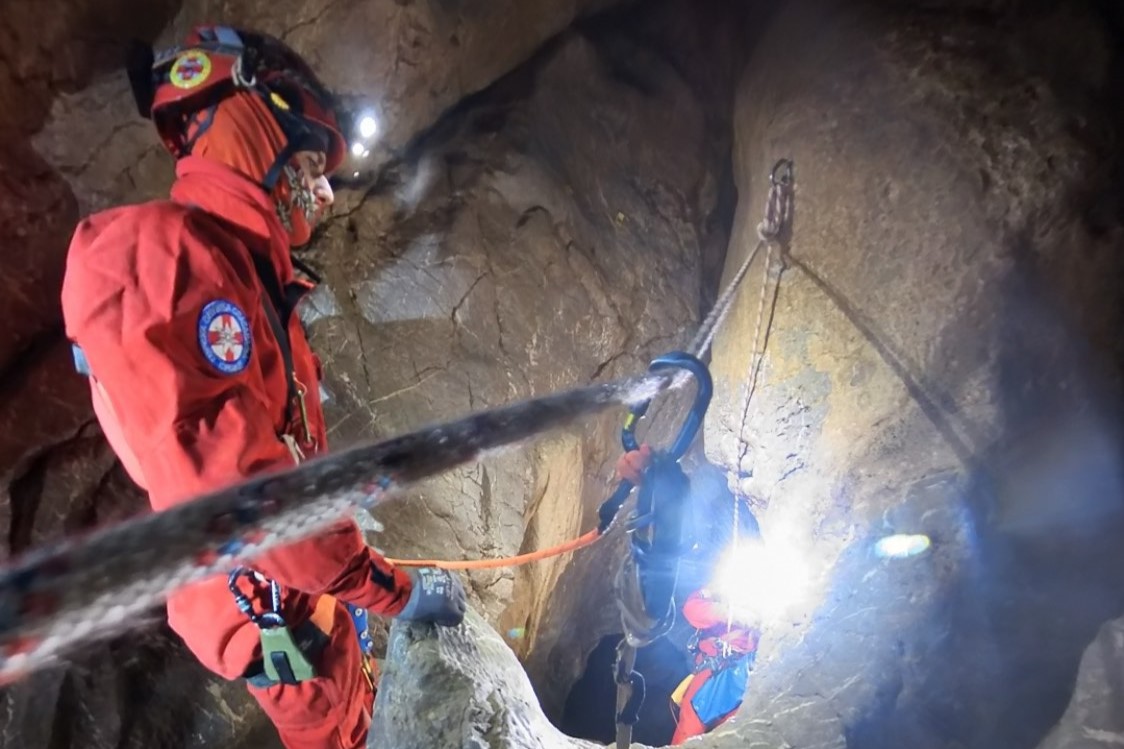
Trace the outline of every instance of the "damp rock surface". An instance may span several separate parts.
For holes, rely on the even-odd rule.
[[[1093,642],[1087,647],[1082,657],[1070,703],[1058,724],[1040,745],[1038,749],[1095,749],[1124,743],[1124,717],[1120,709],[1124,696],[1120,676],[1124,668],[1124,621],[1116,619],[1102,626]]]
[[[783,156],[795,161],[795,212],[783,249],[759,253],[714,352],[716,399],[706,426],[706,451],[757,510],[765,538],[799,564],[807,567],[805,596],[771,618],[741,716],[744,738],[767,746],[867,747],[1034,746],[1062,714],[1081,651],[1104,621],[1124,609],[1119,539],[1124,515],[1120,457],[1121,223],[1093,206],[1119,203],[1118,114],[1104,104],[1118,95],[1119,25],[1103,5],[826,3],[794,2],[762,29],[736,96],[734,168],[740,198],[724,278],[730,279],[756,244],[772,166]],[[886,535],[927,534],[930,550],[908,560],[880,558],[873,544]]]
[[[715,220],[730,131],[696,90],[697,73],[683,74],[650,38],[625,34],[629,24],[582,25],[613,2],[402,3],[389,0],[277,4],[191,1],[139,4],[118,0],[60,3],[18,2],[8,12],[0,64],[0,130],[13,136],[2,145],[0,231],[11,292],[1,303],[0,354],[6,385],[0,411],[11,427],[0,441],[0,527],[7,533],[0,558],[146,508],[106,445],[90,409],[87,383],[74,372],[56,301],[70,232],[80,216],[112,206],[163,197],[174,175],[152,126],[137,116],[119,60],[130,36],[173,45],[194,23],[212,20],[273,32],[295,47],[348,102],[371,107],[382,126],[368,157],[347,165],[333,216],[304,257],[327,279],[301,312],[326,371],[332,445],[382,438],[471,411],[642,370],[650,358],[689,339],[699,312],[704,273],[725,250],[726,225]],[[194,664],[153,612],[141,628],[152,647],[130,647],[135,638],[91,649],[72,664],[0,692],[0,729],[9,742],[56,747],[269,745],[271,730],[240,684],[219,682]],[[567,434],[498,455],[438,479],[381,513],[387,531],[371,540],[385,552],[404,557],[494,557],[553,545],[589,530],[597,502],[608,492],[619,416],[613,415]],[[605,544],[581,559],[565,556],[526,570],[474,573],[467,580],[472,597],[495,627],[527,634],[510,639],[541,680],[542,698],[559,711],[588,651],[615,623],[591,605],[604,581],[590,572],[618,551]],[[151,711],[133,715],[126,700],[162,678],[177,705],[155,696]],[[691,16],[687,4],[664,3],[663,18]],[[587,615],[590,630],[574,630],[566,622]]]
[[[458,628],[442,628],[425,624],[395,623],[391,629],[388,651],[375,709],[375,720],[368,742],[369,749],[437,749],[457,747],[480,749],[592,749],[601,745],[566,737],[549,722],[541,710],[526,674],[513,652],[481,616],[471,611]]]
[[[728,280],[755,244],[771,166],[782,156],[796,160],[796,217],[781,250],[758,255],[713,355],[717,393],[703,440],[706,453],[751,500],[766,535],[801,558],[811,583],[802,599],[770,619],[745,705],[737,719],[696,746],[977,748],[1038,745],[1057,747],[1112,743],[1121,731],[1103,711],[1117,631],[1100,624],[1124,612],[1120,468],[1121,286],[1121,13],[1113,3],[1001,0],[724,3],[717,0],[430,2],[395,0],[230,3],[218,0],[9,0],[0,34],[0,403],[0,559],[146,507],[105,446],[64,340],[56,301],[69,233],[81,214],[163,196],[173,171],[151,127],[136,115],[118,60],[130,36],[172,44],[195,22],[211,19],[272,31],[306,54],[328,84],[378,114],[381,130],[368,157],[348,164],[332,218],[303,257],[326,277],[301,314],[326,365],[332,443],[339,447],[543,393],[640,371],[652,356],[685,345],[716,292],[734,206],[738,208],[723,275]],[[465,576],[478,615],[460,631],[396,630],[376,738],[453,746],[580,746],[552,730],[592,648],[617,628],[607,580],[624,547],[618,536],[587,550],[521,569]],[[75,662],[0,691],[0,744],[32,747],[269,747],[277,741],[241,685],[216,681],[193,663],[152,612],[137,636],[93,647]],[[379,512],[386,530],[371,541],[394,556],[495,557],[551,546],[587,530],[609,485],[620,425],[615,415],[447,474]],[[466,718],[422,693],[428,725],[408,713],[426,672],[453,681]],[[873,542],[892,533],[925,533],[930,550],[910,560],[878,558]],[[675,419],[656,408],[653,439]]]

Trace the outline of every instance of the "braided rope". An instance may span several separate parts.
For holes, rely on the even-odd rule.
[[[128,630],[148,608],[161,604],[173,590],[244,564],[273,547],[311,536],[337,521],[356,505],[372,507],[427,477],[479,458],[481,454],[566,425],[615,405],[637,405],[678,384],[673,376],[657,374],[618,380],[556,394],[476,414],[385,441],[319,457],[284,472],[262,476],[159,512],[151,513],[94,533],[54,543],[0,568],[0,685],[55,662],[78,647]]]
[[[770,177],[771,184],[767,198],[764,218],[756,227],[759,240],[750,260],[756,255],[762,244],[767,246],[753,340],[745,381],[746,394],[743,403],[738,431],[739,448],[736,463],[736,468],[739,481],[748,452],[748,440],[744,438],[750,403],[756,387],[760,370],[764,357],[764,347],[760,345],[762,328],[772,271],[773,252],[782,231],[790,223],[792,214],[791,161],[787,163],[787,176],[777,180],[777,173],[786,163],[783,159],[774,169]],[[733,491],[733,509],[732,550],[736,555],[740,542],[740,514],[741,500],[740,491]],[[727,630],[733,627],[733,608],[727,612]],[[779,273],[776,279],[779,285]]]
[[[765,241],[760,241],[739,269],[704,320],[698,332],[692,341],[688,350],[692,355],[701,358],[712,343],[718,329],[729,313],[732,308],[734,299],[753,261]]]
[[[767,196],[764,220],[757,225],[758,244],[751,256],[752,260],[763,243],[768,246],[762,277],[757,314],[754,327],[754,336],[745,379],[745,394],[738,432],[739,447],[736,468],[740,475],[748,450],[748,442],[744,436],[750,403],[756,387],[765,352],[760,343],[769,285],[773,275],[773,251],[782,231],[791,221],[793,201],[792,197],[791,162],[781,160],[774,169],[770,179],[771,185]],[[735,549],[737,544],[738,498],[735,492],[734,524],[734,539]],[[777,172],[787,164],[787,176],[777,179]],[[778,271],[776,275],[778,284],[780,275]]]

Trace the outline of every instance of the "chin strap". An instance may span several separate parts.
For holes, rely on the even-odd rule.
[[[286,139],[286,143],[279,153],[261,181],[261,185],[268,194],[272,194],[285,168],[299,151],[314,147],[315,133],[299,114],[293,112],[291,103],[287,102],[281,95],[259,82],[256,74],[258,63],[259,50],[252,46],[243,46],[239,61],[234,67],[233,76],[235,88],[250,91],[262,98]]]
[[[297,153],[301,150],[299,144],[291,138],[289,138],[285,146],[280,152],[263,178],[261,184],[268,194],[272,194],[285,168]]]

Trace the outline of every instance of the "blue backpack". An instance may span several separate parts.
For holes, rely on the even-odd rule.
[[[724,716],[735,710],[741,705],[748,683],[750,667],[749,658],[741,657],[727,667],[715,672],[711,676],[694,695],[691,700],[691,705],[699,719],[709,731],[719,724]]]

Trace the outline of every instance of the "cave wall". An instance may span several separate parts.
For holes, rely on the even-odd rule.
[[[796,218],[785,260],[774,254],[760,373],[749,377],[766,260],[759,258],[714,351],[718,393],[705,436],[707,457],[729,469],[760,515],[767,539],[783,539],[812,561],[812,595],[770,623],[740,720],[705,745],[1032,746],[1063,712],[1081,653],[1101,622],[1124,609],[1120,551],[1120,267],[1120,12],[1105,2],[791,2],[773,19],[773,4],[652,0],[599,16],[613,2],[316,2],[13,2],[0,35],[0,235],[6,283],[0,340],[4,382],[0,556],[144,507],[103,444],[69,361],[55,300],[70,227],[89,210],[163,195],[172,173],[150,127],[136,117],[115,56],[131,34],[170,43],[193,22],[213,17],[278,33],[308,55],[329,84],[378,108],[385,132],[354,183],[305,257],[327,280],[302,313],[328,368],[332,444],[345,445],[550,390],[637,371],[653,355],[683,344],[714,295],[736,182],[738,197],[726,278],[754,244],[770,166],[782,155],[796,159]],[[0,692],[0,740],[13,746],[268,746],[272,736],[239,687],[207,678],[160,625],[157,611],[142,636],[93,648],[75,663]],[[441,477],[379,513],[387,531],[371,540],[393,555],[492,556],[543,547],[585,530],[608,487],[618,422],[612,417]],[[621,551],[611,544],[522,570],[469,575],[472,599],[523,660],[549,717],[560,720],[567,692],[597,641],[616,627],[605,575]],[[875,560],[870,541],[896,531],[928,533],[934,548],[917,560]],[[755,382],[743,431],[747,382]]]
[[[1124,714],[1119,708],[1124,695],[1119,675],[1124,664],[1124,620],[1116,619],[1103,625],[1083,654],[1075,681],[1071,700],[1062,718],[1039,745],[1039,749],[1091,749],[1120,743],[1124,738]]]
[[[777,254],[761,305],[766,253],[756,259],[731,320],[715,344],[716,401],[706,428],[707,456],[728,468],[758,510],[765,539],[794,548],[812,564],[811,595],[770,621],[736,735],[767,746],[1033,746],[1062,713],[1080,654],[1101,622],[1124,609],[1119,540],[1123,499],[1120,461],[1121,311],[1119,28],[1114,9],[1098,3],[851,3],[793,2],[764,30],[736,94],[734,170],[740,199],[725,273],[728,279],[753,247],[773,163],[790,156],[796,164],[795,218],[784,264]],[[872,541],[893,533],[926,533],[934,543],[929,553],[913,559],[883,560],[872,554]],[[761,309],[767,338],[743,431],[742,414],[755,360],[753,342]]]
[[[209,18],[273,31],[306,53],[331,87],[374,104],[385,129],[370,159],[352,164],[363,176],[338,194],[335,214],[304,257],[327,278],[301,314],[326,365],[331,439],[337,448],[524,397],[640,370],[652,356],[685,342],[697,320],[707,268],[713,273],[725,249],[728,223],[717,215],[728,205],[728,118],[713,106],[716,84],[691,70],[687,59],[664,59],[673,3],[659,2],[662,31],[619,18],[557,35],[577,17],[613,5],[607,2],[406,3],[373,1],[344,3],[168,3],[141,15],[130,2],[70,5],[47,35],[35,23],[45,4],[20,6],[3,96],[13,117],[34,103],[37,117],[9,123],[21,140],[2,162],[14,197],[2,204],[27,218],[5,241],[9,249],[32,245],[35,251],[3,253],[26,281],[4,303],[12,326],[6,407],[11,429],[0,518],[9,538],[3,555],[142,510],[145,505],[105,446],[88,407],[85,384],[73,373],[55,301],[69,232],[80,214],[164,195],[172,170],[150,126],[136,116],[123,73],[116,67],[124,39],[136,35],[171,44],[192,23]],[[65,747],[140,746],[268,746],[275,738],[239,685],[214,680],[193,663],[153,611],[141,634],[91,648],[75,662],[0,692],[0,735],[6,745]],[[615,416],[438,479],[380,513],[387,531],[371,540],[387,553],[404,556],[496,556],[556,543],[590,527],[593,507],[607,492],[618,424]],[[585,613],[603,581],[564,558],[521,571],[472,574],[472,599],[520,650],[557,708],[609,618],[576,637],[568,617]],[[96,50],[63,64],[40,45],[70,50],[75,37]],[[608,544],[587,560],[612,558]],[[699,54],[698,33],[686,54]]]
[[[696,90],[665,53],[659,35],[628,34],[630,15],[581,25],[549,45],[528,65],[462,107],[425,139],[346,220],[330,227],[313,258],[330,269],[313,333],[327,360],[328,385],[340,395],[338,437],[342,442],[585,383],[641,371],[652,357],[687,343],[699,314],[704,258],[723,251],[729,225],[719,219],[721,183],[730,145],[715,96]],[[596,506],[609,492],[620,416],[616,413],[570,432],[436,478],[413,497],[378,513],[387,530],[377,541],[391,555],[496,556],[543,548],[572,538],[593,526]],[[600,636],[617,628],[605,573],[621,552],[618,539],[588,551],[518,569],[468,574],[484,614],[504,632],[525,663],[550,716],[560,718],[566,695]],[[691,17],[681,3],[658,3],[653,15],[666,27],[674,18]]]

